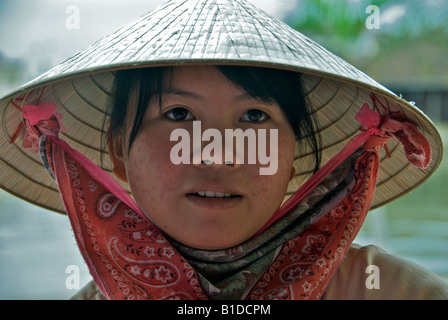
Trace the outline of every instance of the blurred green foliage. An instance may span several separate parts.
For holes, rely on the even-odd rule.
[[[346,0],[342,1],[328,0],[295,0],[295,7],[284,19],[288,24],[364,71],[379,80],[393,78],[390,67],[395,64],[401,78],[421,76],[422,80],[432,77],[433,81],[429,81],[430,85],[438,84],[448,87],[448,69],[446,65],[448,53],[448,1],[444,0]],[[368,28],[366,22],[374,13],[369,6],[377,6],[379,13],[379,29]]]

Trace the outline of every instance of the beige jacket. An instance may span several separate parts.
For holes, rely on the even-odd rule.
[[[408,300],[439,299],[448,300],[448,282],[431,272],[416,264],[389,254],[375,246],[365,246],[353,245],[331,281],[323,299],[330,300],[374,300],[378,299],[389,300]],[[105,298],[92,281],[76,294],[73,299],[101,300]]]

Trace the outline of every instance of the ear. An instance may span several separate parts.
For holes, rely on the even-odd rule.
[[[290,175],[290,182],[295,176],[296,171],[294,167],[292,167]]]
[[[128,182],[128,180],[124,164],[123,157],[122,139],[121,138],[114,139],[110,139],[108,143],[109,154],[112,162],[113,164],[113,174],[119,179],[124,182]]]

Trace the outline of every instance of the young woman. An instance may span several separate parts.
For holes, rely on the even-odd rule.
[[[440,137],[431,122],[411,104],[397,97],[356,69],[303,36],[244,1],[212,1],[191,0],[170,2],[98,42],[1,101],[4,128],[1,138],[6,151],[2,156],[1,180],[3,188],[36,204],[68,213],[77,242],[94,280],[76,298],[97,299],[401,299],[448,298],[448,286],[437,276],[413,264],[389,255],[375,247],[358,247],[352,243],[369,209],[389,202],[419,184],[438,167],[441,155]],[[366,284],[366,269],[372,265],[380,269],[382,287],[373,289]],[[51,196],[59,191],[63,205]],[[44,169],[36,164],[39,157]]]

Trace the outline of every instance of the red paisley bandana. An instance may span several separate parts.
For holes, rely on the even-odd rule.
[[[27,133],[24,147],[39,146],[43,162],[49,172],[56,180],[80,250],[99,289],[109,299],[209,299],[202,286],[197,271],[189,263],[170,243],[163,233],[153,226],[140,211],[132,199],[115,180],[62,140],[57,137],[57,132],[61,129],[60,118],[54,114],[55,106],[50,104],[37,106],[23,106],[22,112],[26,121]],[[294,209],[305,195],[346,158],[363,145],[365,150],[355,164],[355,185],[343,201],[300,234],[286,241],[272,263],[249,290],[246,299],[318,299],[322,297],[331,278],[343,259],[360,228],[369,209],[374,194],[379,163],[378,149],[391,137],[395,137],[404,145],[409,161],[420,167],[427,167],[430,157],[429,144],[413,125],[403,121],[394,115],[381,116],[366,104],[358,115],[357,120],[361,122],[363,132],[352,140],[339,154],[328,163],[275,214],[267,227],[282,216]]]

